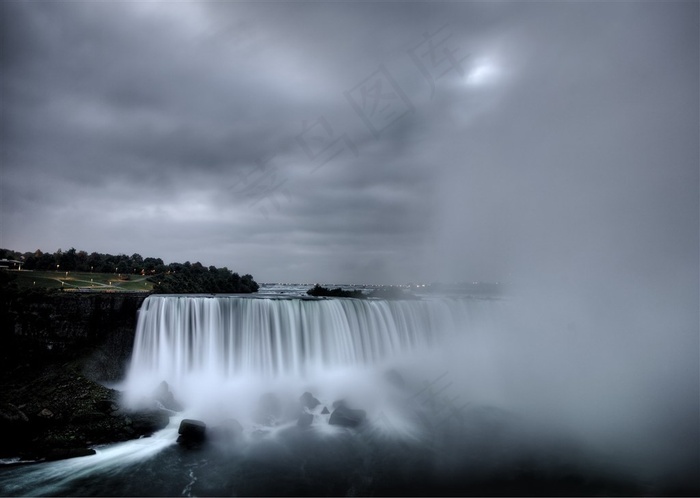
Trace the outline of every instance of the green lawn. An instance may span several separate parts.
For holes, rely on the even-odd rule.
[[[118,274],[110,273],[104,273],[49,271],[23,271],[12,271],[18,277],[15,281],[19,288],[41,287],[46,288],[81,289],[93,291],[124,291],[128,292],[141,291],[151,291],[154,285],[147,281],[145,276],[139,275],[129,275],[130,280],[121,280]]]

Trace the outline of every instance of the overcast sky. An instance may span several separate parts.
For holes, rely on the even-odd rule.
[[[698,287],[698,2],[496,2],[404,3],[84,2],[2,2],[1,65],[2,210],[0,247],[22,251],[70,249],[160,257],[167,262],[198,261],[252,274],[259,281],[374,283],[483,280],[498,281],[537,276],[551,281],[614,274],[621,280],[675,281],[686,291]]]

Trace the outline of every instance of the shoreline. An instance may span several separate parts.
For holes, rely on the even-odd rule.
[[[0,447],[0,459],[20,458],[19,462],[5,465],[21,465],[91,455],[96,446],[146,437],[167,426],[171,414],[165,410],[153,409],[134,411],[126,409],[121,405],[121,392],[106,387],[86,377],[80,370],[80,362],[60,363],[47,366],[42,373],[28,372],[26,367],[20,367],[11,372],[6,373],[0,381],[0,429],[5,436]]]
[[[132,293],[72,293],[6,292],[2,294],[3,305],[0,315],[2,319],[0,371],[0,459],[20,458],[18,462],[3,464],[3,468],[94,454],[93,447],[148,436],[167,425],[169,418],[168,414],[155,409],[137,412],[125,409],[121,404],[121,392],[103,384],[113,385],[123,378],[131,353],[139,308],[146,296]]]

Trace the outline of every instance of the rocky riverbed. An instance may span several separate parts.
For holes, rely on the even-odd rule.
[[[51,460],[93,454],[93,446],[148,436],[167,425],[169,418],[169,411],[155,409],[137,412],[124,410],[120,405],[120,393],[87,378],[81,373],[79,362],[48,365],[39,373],[26,368],[18,368],[0,380],[0,458],[24,461]]]
[[[119,392],[102,384],[121,379],[131,351],[138,309],[145,296],[124,294],[104,295],[72,295],[56,292],[1,292],[0,320],[2,324],[0,337],[0,458],[15,461],[59,459],[91,454],[93,446],[147,436],[168,424],[169,412],[155,409],[137,412],[127,411],[121,407]]]

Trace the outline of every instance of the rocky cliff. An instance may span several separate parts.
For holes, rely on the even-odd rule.
[[[131,352],[139,309],[146,294],[134,293],[89,294],[56,292],[25,292],[5,295],[1,319],[3,326],[1,342],[3,369],[19,366],[43,365],[60,361],[82,360],[86,376],[99,381],[114,381],[122,378]]]
[[[94,453],[91,446],[149,435],[167,424],[169,412],[157,409],[137,412],[124,410],[120,405],[120,393],[101,384],[122,379],[132,350],[139,306],[146,297],[142,294],[78,294],[58,292],[3,292],[0,302],[0,319],[2,324],[0,352],[0,458],[13,457],[32,460],[64,458]]]

